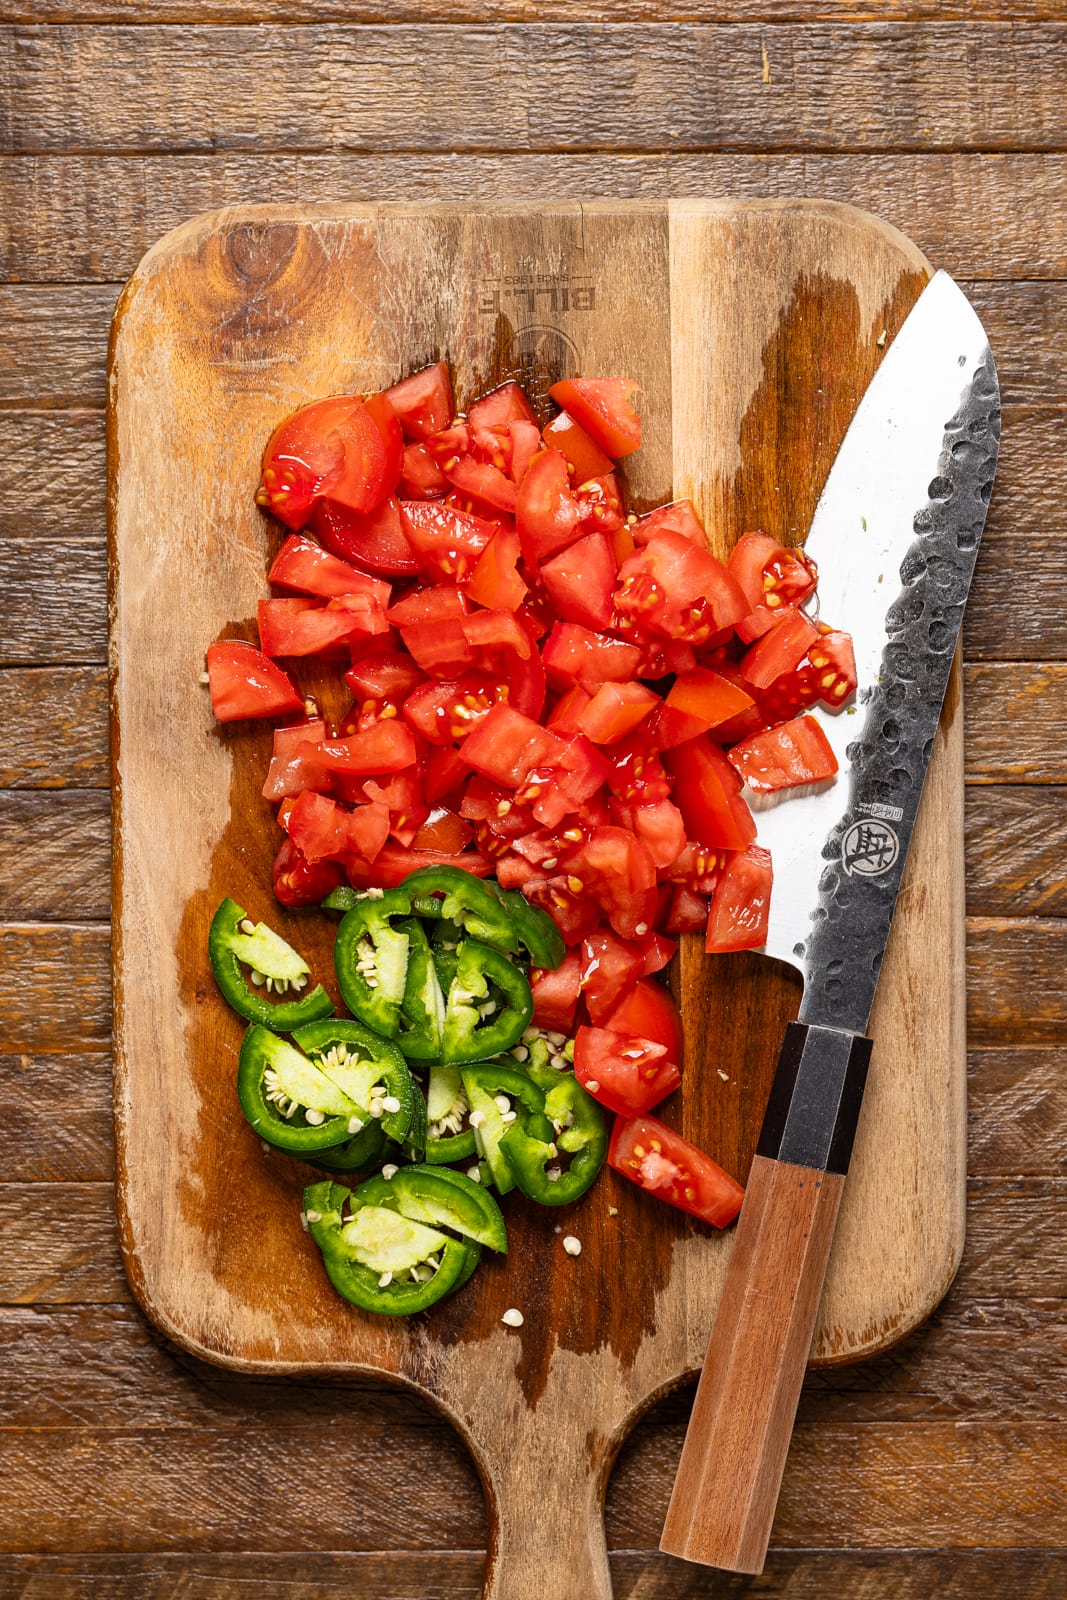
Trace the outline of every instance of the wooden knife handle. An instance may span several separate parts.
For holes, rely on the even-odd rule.
[[[870,1055],[870,1040],[840,1030],[791,1023],[783,1048],[758,1151],[752,1166],[719,1308],[697,1393],[661,1541],[663,1551],[694,1561],[751,1574],[762,1571],[814,1328]]]

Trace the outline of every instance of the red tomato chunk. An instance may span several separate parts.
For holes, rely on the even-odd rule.
[[[719,1228],[727,1226],[739,1213],[744,1195],[742,1187],[704,1152],[649,1115],[617,1120],[610,1142],[608,1160],[612,1169],[658,1198]]]

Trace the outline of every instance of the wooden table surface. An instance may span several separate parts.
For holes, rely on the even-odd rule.
[[[0,427],[6,488],[0,500],[0,1119],[6,1159],[0,1175],[0,1595],[64,1600],[140,1596],[476,1600],[487,1532],[478,1477],[455,1436],[424,1404],[370,1381],[343,1386],[235,1379],[168,1348],[133,1306],[118,1256],[112,1217],[104,437],[106,331],[119,287],[150,243],[188,215],[227,203],[273,200],[803,194],[850,201],[896,223],[971,293],[997,352],[1005,403],[1001,466],[966,632],[970,1111],[968,1241],[957,1283],[929,1323],[884,1359],[809,1379],[767,1573],[735,1580],[662,1557],[655,1549],[688,1411],[688,1390],[655,1408],[626,1445],[609,1487],[607,1521],[618,1600],[730,1595],[965,1600],[1059,1600],[1067,1588],[1064,1157],[1067,1050],[1067,595],[1062,542],[1067,534],[1067,9],[1062,0],[699,0],[555,1],[543,26],[525,0],[459,0],[435,7],[393,0],[0,0]]]

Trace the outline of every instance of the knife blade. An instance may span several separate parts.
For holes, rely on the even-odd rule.
[[[1000,440],[999,386],[988,340],[974,309],[947,273],[938,271],[920,295],[868,386],[832,465],[805,546],[820,568],[819,606],[854,638],[858,686],[851,712],[813,711],[840,763],[836,779],[800,797],[755,802],[759,843],[771,851],[774,877],[766,952],[793,963],[805,977],[799,1019],[787,1028],[737,1230],[737,1235],[660,1546],[688,1559],[750,1573],[762,1569],[866,1079],[872,1043],[865,1035],[990,498]]]

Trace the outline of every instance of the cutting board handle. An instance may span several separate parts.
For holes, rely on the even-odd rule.
[[[490,1521],[489,1553],[483,1600],[598,1600],[613,1600],[603,1518],[604,1491],[610,1460],[609,1441],[599,1433],[596,1417],[563,1419],[556,1428],[545,1431],[536,1414],[520,1417],[510,1452],[494,1451],[493,1463],[484,1468]]]
[[[697,1393],[661,1541],[663,1551],[694,1561],[750,1574],[762,1571],[813,1332],[844,1181],[843,1174],[800,1166],[757,1154],[752,1167],[720,1305]]]

